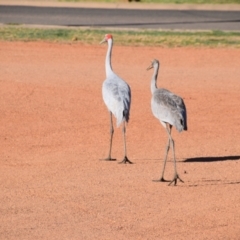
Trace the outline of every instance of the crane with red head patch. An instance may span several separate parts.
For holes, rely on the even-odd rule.
[[[110,34],[106,34],[104,38],[100,43],[101,44],[108,41],[109,39],[113,39],[112,35]]]
[[[126,81],[119,77],[112,69],[111,62],[111,58],[113,42],[113,38],[111,34],[106,34],[104,38],[100,43],[108,42],[108,47],[105,62],[106,78],[102,86],[102,94],[104,102],[106,105],[110,114],[110,141],[109,156],[104,160],[117,160],[112,158],[111,159],[112,142],[114,130],[112,122],[112,113],[117,120],[117,127],[121,124],[123,125],[122,130],[123,134],[124,146],[124,157],[121,163],[133,163],[128,159],[127,155],[126,142],[126,138],[125,134],[126,132],[126,128],[125,123],[129,121],[130,112],[131,98],[131,90],[129,86]]]

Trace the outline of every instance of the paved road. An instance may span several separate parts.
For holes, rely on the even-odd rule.
[[[123,28],[158,29],[174,29],[205,30],[219,30],[240,31],[240,11],[223,11],[201,10],[173,10],[159,9],[155,10],[143,9],[121,9],[87,8],[59,7],[47,7],[25,6],[16,6],[0,5],[0,23],[8,24],[13,23],[23,24],[46,25],[68,26],[89,27],[100,27]]]

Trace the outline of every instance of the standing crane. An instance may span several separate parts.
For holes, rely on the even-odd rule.
[[[122,127],[124,146],[124,159],[119,163],[132,163],[127,156],[126,139],[125,135],[126,131],[125,123],[129,121],[130,110],[131,98],[131,90],[128,84],[116,74],[113,72],[111,64],[111,57],[113,42],[113,38],[111,34],[106,34],[104,38],[100,43],[108,42],[108,47],[105,61],[106,79],[103,83],[102,88],[102,93],[104,102],[109,110],[110,116],[110,141],[109,156],[104,160],[112,161],[117,160],[112,158],[111,157],[112,143],[113,135],[114,131],[112,118],[112,114],[114,115],[117,121],[117,126],[118,128],[122,122]]]
[[[154,59],[151,64],[147,69],[148,70],[154,67],[154,72],[151,81],[151,90],[152,94],[151,105],[153,115],[157,118],[166,130],[168,136],[168,140],[166,149],[163,168],[161,178],[157,181],[166,182],[164,175],[165,168],[169,149],[171,144],[172,149],[173,153],[174,167],[174,178],[170,181],[169,186],[174,182],[176,186],[178,178],[182,182],[183,182],[177,173],[176,162],[174,145],[174,141],[171,135],[171,130],[173,125],[179,132],[187,129],[187,115],[186,108],[184,102],[182,98],[163,88],[157,88],[157,80],[159,68],[159,60]]]

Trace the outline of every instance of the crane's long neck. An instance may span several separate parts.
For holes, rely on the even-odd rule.
[[[151,82],[151,91],[153,95],[154,92],[157,88],[157,80],[159,68],[159,64],[155,65],[154,66],[154,71]]]
[[[113,41],[112,39],[108,39],[108,47],[105,61],[106,75],[108,76],[113,72],[111,64],[111,55],[112,51]]]

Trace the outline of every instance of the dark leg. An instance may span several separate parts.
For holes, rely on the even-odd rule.
[[[170,146],[170,139],[168,136],[168,142],[166,146],[166,148],[164,162],[162,173],[160,180],[160,181],[165,182],[166,182],[168,181],[164,179],[164,173],[166,165],[166,163],[167,159]],[[169,131],[171,135],[171,131],[172,127],[173,126],[169,125]],[[168,124],[166,124],[166,128],[168,128]]]
[[[110,111],[110,145],[108,157],[103,160],[112,161],[116,161],[116,159],[111,158],[112,143],[112,142],[114,131],[112,119],[112,114]]]
[[[164,179],[164,174],[166,163],[169,150],[170,146],[170,139],[168,136],[168,142],[167,142],[165,154],[163,167],[162,172],[161,178],[158,180],[154,180],[154,181],[158,182],[156,181],[165,182],[169,182],[169,181]],[[172,126],[170,124],[169,126],[169,131],[171,134],[171,130]],[[168,124],[166,124],[166,128],[168,128]]]
[[[177,179],[179,179],[179,181],[183,182],[179,176],[177,172],[176,163],[175,153],[174,142],[171,136],[171,131],[168,131],[168,128],[167,131],[167,132],[170,140],[173,153],[174,167],[174,176],[173,180],[170,181],[169,185],[171,185],[174,181],[174,185],[178,184],[177,183]]]
[[[125,132],[126,132],[125,121],[123,123],[122,133],[123,132],[124,147],[124,159],[119,163],[125,163],[126,164],[127,163],[132,164],[132,163],[127,157],[126,141]]]

